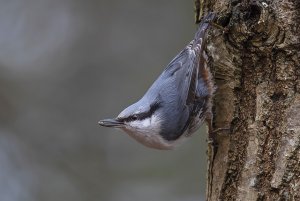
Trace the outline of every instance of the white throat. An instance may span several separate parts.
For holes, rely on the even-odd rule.
[[[167,141],[162,138],[159,133],[161,129],[161,121],[159,117],[157,115],[153,114],[151,117],[143,119],[144,120],[139,120],[128,122],[123,129],[123,130],[136,140],[144,145],[152,148],[161,149],[172,149],[173,147],[173,143]]]

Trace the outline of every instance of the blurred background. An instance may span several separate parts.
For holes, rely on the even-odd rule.
[[[136,142],[120,131],[100,127],[97,123],[102,118],[114,117],[127,106],[138,100],[176,54],[192,39],[196,29],[193,13],[193,1],[175,0],[171,1],[127,0],[104,1],[98,0],[0,0],[0,201],[136,201],[140,200],[147,201],[161,200],[166,201],[193,201],[204,200],[206,172],[206,135],[203,129],[195,134],[181,146],[172,151],[159,151],[146,148]]]

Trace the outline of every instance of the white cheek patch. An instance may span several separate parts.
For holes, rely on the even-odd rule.
[[[160,131],[160,120],[157,115],[152,115],[151,118],[147,118],[142,120],[137,120],[132,122],[131,121],[129,125],[134,128],[148,132],[152,132],[157,133]]]
[[[153,125],[157,125],[157,127],[160,127],[161,121],[161,120],[157,115],[153,114],[151,119],[150,120],[152,124]]]
[[[170,149],[173,147],[173,143],[168,142],[163,139],[159,134],[161,126],[161,122],[160,118],[156,115],[152,115],[151,118],[147,118],[142,120],[138,120],[130,123],[126,128],[126,132],[132,137],[138,141],[146,146],[158,149]]]
[[[146,118],[146,119],[134,121],[130,123],[130,126],[137,128],[146,128],[151,126],[151,122],[150,118]]]

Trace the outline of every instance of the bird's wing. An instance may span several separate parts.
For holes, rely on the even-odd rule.
[[[210,26],[210,21],[214,20],[215,14],[210,13],[203,18],[195,35],[194,40],[179,53],[170,63],[165,70],[166,74],[171,75],[178,74],[175,79],[177,79],[175,83],[179,83],[181,84],[178,88],[179,92],[184,103],[189,107],[194,104],[200,98],[206,95],[202,88],[204,87],[207,76],[206,62],[204,55],[205,39],[205,35],[207,30]]]
[[[199,87],[198,83],[201,78],[204,65],[202,56],[205,43],[204,37],[206,32],[209,27],[209,23],[214,17],[214,13],[210,13],[204,17],[199,26],[198,30],[195,35],[195,38],[170,62],[163,72],[156,81],[152,85],[147,93],[147,98],[154,98],[158,91],[169,92],[173,92],[178,95],[182,103],[187,106],[191,105],[195,101],[195,97],[199,94]],[[169,90],[164,90],[165,87]]]
[[[174,58],[164,71],[162,75],[164,80],[171,79],[172,79],[172,82],[167,82],[173,84],[173,86],[171,86],[176,92],[181,100],[182,103],[186,105],[190,105],[194,100],[196,92],[196,88],[198,76],[197,61],[197,57],[194,52],[190,49],[191,45],[190,43],[189,45]]]

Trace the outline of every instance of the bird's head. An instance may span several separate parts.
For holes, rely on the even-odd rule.
[[[171,143],[167,141],[160,135],[163,121],[163,115],[160,110],[161,106],[159,102],[155,102],[150,104],[147,104],[138,102],[123,110],[116,118],[112,119],[108,119],[100,120],[99,123],[102,126],[109,127],[118,128],[124,131],[136,140],[144,145],[152,148],[161,149],[171,149],[172,147]]]

